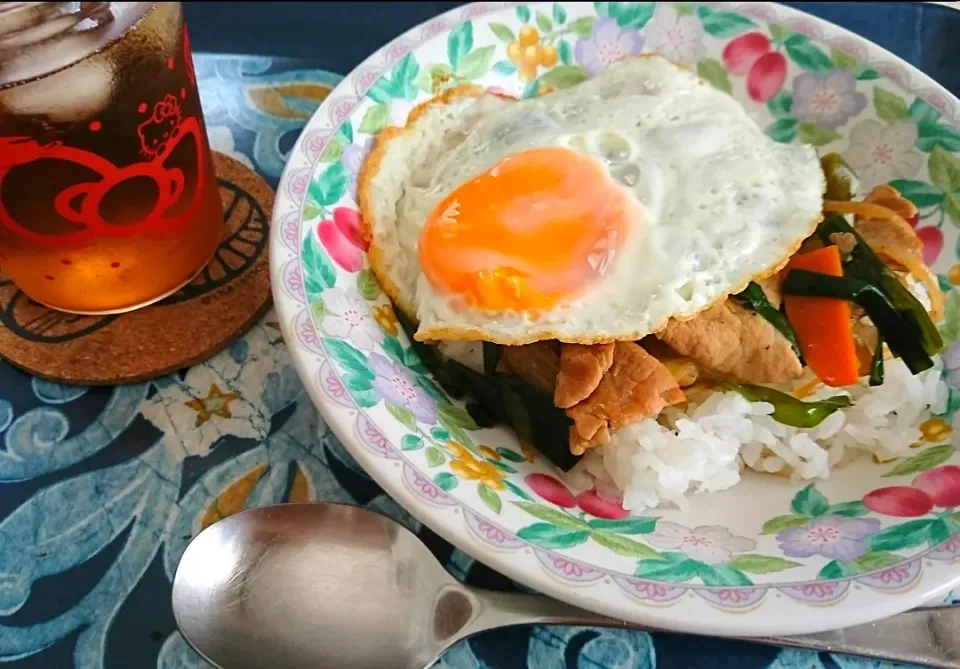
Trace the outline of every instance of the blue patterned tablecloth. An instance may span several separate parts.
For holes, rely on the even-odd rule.
[[[115,388],[70,388],[32,378],[0,362],[0,661],[12,669],[191,669],[207,667],[187,646],[175,628],[170,602],[170,583],[177,561],[191,538],[216,520],[251,506],[314,499],[357,504],[386,513],[413,528],[453,574],[475,585],[506,590],[515,585],[442,541],[398,506],[361,470],[319,418],[296,375],[272,312],[237,343],[204,364],[154,382]],[[678,667],[754,669],[880,668],[894,665],[723,640],[585,628],[518,628],[480,636],[451,650],[438,665],[447,669],[644,669]],[[298,69],[297,61],[275,58],[200,55],[195,60],[212,146],[256,168],[274,187],[299,130],[339,78],[321,71]]]

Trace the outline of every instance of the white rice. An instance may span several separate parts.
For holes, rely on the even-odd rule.
[[[799,429],[776,422],[769,416],[774,406],[764,402],[751,403],[736,392],[714,392],[698,405],[688,405],[686,411],[665,410],[658,420],[648,419],[615,432],[610,445],[589,451],[567,475],[568,483],[579,491],[596,487],[602,492],[623,497],[623,507],[636,511],[669,503],[686,509],[686,494],[730,488],[740,480],[743,466],[766,473],[789,473],[794,481],[828,478],[832,467],[845,463],[858,452],[866,452],[883,461],[909,454],[911,445],[921,439],[920,425],[928,415],[944,411],[948,392],[941,378],[942,361],[936,356],[934,368],[914,376],[899,359],[886,360],[884,384],[870,388],[865,377],[859,385],[843,389],[825,388],[804,401],[810,401],[840,394],[850,395],[853,405],[835,412],[812,429]]]

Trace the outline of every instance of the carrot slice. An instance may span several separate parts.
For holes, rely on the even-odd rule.
[[[859,365],[852,328],[850,305],[846,300],[831,298],[784,295],[784,302],[787,318],[794,329],[806,363],[823,382],[832,387],[841,387],[855,384],[859,378]],[[785,273],[795,268],[835,276],[843,276],[840,253],[837,246],[833,245],[794,256],[787,265]]]

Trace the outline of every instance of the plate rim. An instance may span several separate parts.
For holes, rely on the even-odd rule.
[[[728,636],[764,636],[813,633],[866,623],[919,606],[944,595],[960,583],[960,564],[952,568],[946,562],[926,560],[925,552],[910,559],[928,561],[908,592],[892,597],[860,586],[861,594],[845,592],[842,601],[830,607],[819,607],[782,595],[793,615],[753,615],[771,592],[787,585],[767,583],[757,585],[765,594],[741,615],[730,615],[732,610],[709,606],[685,584],[686,601],[664,608],[641,602],[621,591],[606,574],[601,580],[610,588],[599,588],[597,582],[577,584],[552,578],[548,572],[536,566],[535,548],[527,545],[520,550],[529,559],[519,560],[516,551],[498,550],[478,540],[466,526],[467,505],[453,497],[454,505],[438,506],[427,503],[405,484],[400,461],[386,461],[359,442],[355,424],[363,412],[336,406],[323,394],[307,363],[317,355],[303,347],[296,336],[295,321],[299,311],[293,307],[293,299],[283,291],[281,273],[290,259],[281,257],[284,251],[282,216],[292,203],[287,188],[294,172],[302,168],[294,158],[305,159],[311,174],[320,160],[307,158],[303,148],[312,127],[317,126],[342,98],[356,98],[359,105],[365,97],[356,95],[352,88],[358,73],[383,61],[385,52],[396,46],[408,47],[411,52],[444,35],[466,20],[489,20],[490,14],[520,6],[550,6],[551,2],[475,2],[456,7],[410,28],[371,54],[342,79],[307,122],[291,150],[279,183],[271,221],[270,265],[272,289],[281,329],[303,387],[327,424],[371,478],[416,519],[471,557],[517,582],[572,605],[653,628]],[[703,2],[698,4],[736,11],[750,5],[754,17],[758,9],[768,8],[783,18],[808,21],[815,27],[825,27],[837,37],[852,40],[867,49],[870,65],[891,64],[908,76],[910,82],[891,80],[899,87],[919,97],[932,90],[951,102],[950,112],[943,117],[956,127],[960,100],[919,69],[880,46],[836,24],[791,7],[772,2],[750,3]],[[416,38],[427,25],[454,20],[422,42]],[[620,592],[619,597],[599,599],[600,590]],[[337,120],[331,132],[355,113],[351,110]],[[302,205],[295,206],[298,225],[302,215]]]

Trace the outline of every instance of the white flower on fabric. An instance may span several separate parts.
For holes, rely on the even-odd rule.
[[[189,456],[205,456],[223,435],[262,440],[269,434],[272,409],[266,405],[264,393],[273,387],[267,376],[291,364],[286,348],[277,344],[278,331],[270,326],[272,313],[248,332],[246,336],[212,358],[191,368],[182,380],[173,375],[154,381],[157,392],[142,404],[141,413],[164,433],[163,440],[171,456],[178,462]]]
[[[865,120],[852,127],[850,134],[850,145],[844,156],[849,165],[859,176],[867,188],[899,178],[910,178],[917,174],[923,163],[923,156],[913,148],[917,139],[917,129],[914,124],[905,122],[888,124],[875,120]]]
[[[208,139],[211,149],[231,157],[240,162],[252,170],[256,169],[251,160],[244,154],[236,150],[234,138],[231,129],[227,126],[210,126],[207,131]]]
[[[655,532],[645,536],[649,544],[663,550],[676,550],[696,560],[710,564],[726,563],[734,554],[753,550],[756,546],[756,542],[749,538],[733,535],[723,526],[700,526],[693,529],[667,521],[658,521]]]
[[[369,305],[357,298],[347,294],[341,289],[335,287],[324,292],[322,296],[325,306],[325,311],[322,323],[322,327],[329,335],[348,340],[361,351],[372,351],[376,343],[383,342],[383,333],[374,319]]]

